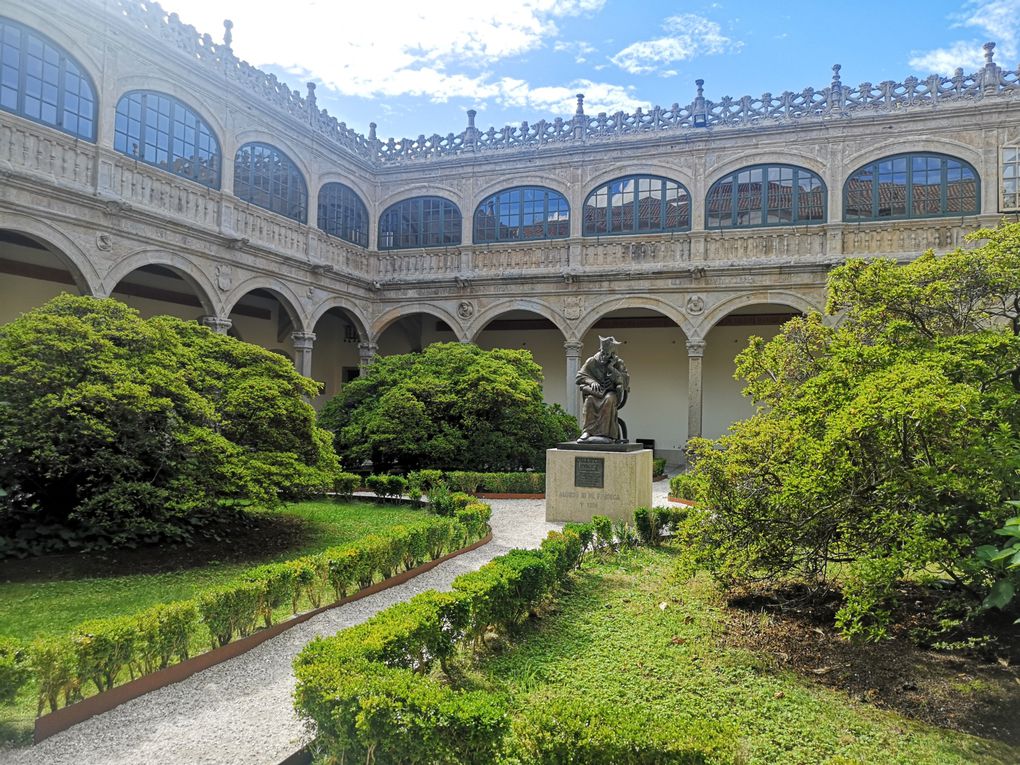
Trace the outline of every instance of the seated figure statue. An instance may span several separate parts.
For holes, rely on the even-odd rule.
[[[629,375],[623,362],[615,353],[615,347],[620,344],[612,337],[599,337],[600,349],[595,355],[587,359],[576,375],[575,382],[579,387],[583,396],[582,433],[577,443],[619,443],[627,441],[626,425],[618,416],[618,410],[625,405],[629,392]]]

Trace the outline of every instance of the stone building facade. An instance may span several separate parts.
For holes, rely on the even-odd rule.
[[[578,411],[573,375],[602,333],[618,337],[635,386],[626,414],[631,436],[653,440],[658,451],[675,460],[691,435],[716,435],[751,410],[733,376],[733,357],[751,334],[770,336],[789,315],[823,308],[825,276],[833,265],[856,256],[908,259],[931,247],[940,252],[964,245],[967,232],[1020,214],[1020,72],[997,66],[989,43],[984,67],[976,73],[848,86],[837,65],[824,88],[715,101],[705,98],[700,80],[692,103],[630,114],[586,114],[581,96],[573,117],[481,131],[471,111],[460,133],[396,141],[358,134],[317,107],[313,85],[302,95],[234,56],[228,24],[219,43],[144,0],[15,1],[0,12],[0,321],[6,321],[64,290],[119,298],[148,314],[170,312],[286,354],[330,396],[378,353],[406,352],[440,340],[530,349],[544,369],[546,399]]]

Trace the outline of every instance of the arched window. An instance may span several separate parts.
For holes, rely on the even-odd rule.
[[[95,89],[89,77],[73,57],[47,37],[14,21],[0,17],[0,108],[58,129],[71,135],[90,141],[95,141]]]
[[[125,94],[118,103],[116,111],[114,143],[115,150],[154,166],[213,188],[219,188],[221,156],[219,144],[211,129],[192,109],[172,96],[150,91],[136,91]]]
[[[307,219],[307,191],[304,178],[292,160],[276,147],[264,143],[252,142],[239,148],[235,157],[234,194],[242,200],[304,223]]]
[[[742,168],[719,179],[710,187],[706,199],[706,228],[733,228],[820,223],[826,220],[826,186],[818,175],[806,169],[794,166],[773,164]]]
[[[979,178],[974,168],[962,160],[937,153],[909,153],[883,158],[870,163],[851,174],[844,187],[844,220],[849,222],[967,215],[979,213]]]
[[[678,182],[663,177],[644,175],[633,175],[609,181],[593,190],[586,199],[583,210],[583,235],[594,235],[646,233],[690,230],[690,197],[686,188]]]
[[[487,198],[479,205],[474,214],[474,227],[473,242],[478,243],[533,240],[568,237],[569,233],[569,206],[564,196],[556,191],[541,187],[518,187],[501,191]]]
[[[458,208],[453,202],[439,197],[425,196],[404,200],[387,208],[380,218],[378,249],[385,250],[456,245],[461,243],[462,216]]]
[[[361,246],[367,246],[368,232],[368,215],[366,206],[354,190],[342,183],[332,182],[322,186],[319,191],[317,224],[320,229],[333,236]]]

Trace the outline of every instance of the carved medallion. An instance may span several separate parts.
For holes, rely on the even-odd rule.
[[[232,286],[232,272],[230,266],[218,265],[216,268],[216,277],[217,285],[221,291],[227,292]]]
[[[96,248],[102,251],[109,251],[112,247],[112,241],[111,234],[100,232],[96,234]]]
[[[699,315],[703,313],[705,309],[705,301],[703,297],[699,295],[693,295],[688,297],[685,306],[686,312],[691,315]]]
[[[581,296],[569,296],[564,298],[563,303],[563,313],[564,317],[570,320],[576,320],[580,318],[582,311],[582,300]]]
[[[460,318],[465,320],[470,319],[473,315],[475,310],[473,304],[469,301],[461,301],[457,307],[457,314]]]

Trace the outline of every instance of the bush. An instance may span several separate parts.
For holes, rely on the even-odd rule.
[[[259,583],[265,586],[259,608],[266,628],[272,626],[274,610],[288,603],[292,603],[295,589],[295,573],[292,567],[285,563],[262,565],[247,571],[240,577],[244,582]]]
[[[0,637],[0,704],[7,704],[13,702],[18,693],[31,677],[31,671],[27,647],[17,639],[9,637]]]
[[[245,637],[253,632],[262,613],[266,587],[265,582],[258,582],[239,582],[204,591],[198,598],[198,607],[203,620],[210,632],[214,646],[219,647],[227,644],[235,637]]]
[[[486,474],[480,472],[468,471],[453,471],[445,474],[445,478],[446,482],[453,490],[467,494],[474,494],[478,492],[483,483],[484,478]]]
[[[129,667],[135,655],[135,646],[139,632],[136,620],[126,616],[84,622],[73,630],[70,640],[75,659],[75,667],[81,681],[92,681],[98,693],[113,688],[121,671]]]
[[[568,531],[577,535],[581,549],[581,555],[590,550],[594,550],[595,538],[595,528],[592,522],[579,523],[575,522],[565,524],[564,532]]]
[[[37,716],[41,715],[47,704],[51,712],[58,710],[61,696],[63,696],[65,706],[80,697],[80,683],[77,679],[73,648],[68,638],[39,638],[32,642],[29,649],[30,660],[38,691]]]
[[[597,547],[604,547],[613,548],[615,544],[612,522],[608,517],[599,515],[594,515],[591,522],[594,532],[594,545]]]
[[[455,515],[457,522],[464,526],[468,535],[468,540],[475,540],[483,538],[488,530],[488,522],[491,517],[491,507],[485,503],[473,502],[460,509],[456,510]]]
[[[399,499],[403,494],[407,487],[407,481],[404,477],[397,475],[370,475],[365,480],[365,485],[381,499]]]
[[[198,324],[166,316],[145,320],[121,301],[64,294],[0,327],[0,431],[4,457],[0,464],[0,537],[7,554],[36,554],[73,546],[92,548],[186,541],[221,517],[224,504],[240,498],[266,504],[328,488],[339,465],[328,432],[316,428],[314,411],[305,399],[316,393],[316,383],[301,376],[284,357],[214,332]]]
[[[686,729],[678,723],[666,725],[634,704],[593,704],[591,700],[555,697],[528,707],[514,726],[514,734],[525,762],[537,765],[661,765],[702,765],[732,763],[737,760],[733,734],[707,721]]]
[[[700,495],[700,482],[697,474],[687,473],[679,473],[671,478],[669,484],[669,495],[674,498],[692,501],[696,501]]]
[[[169,666],[173,660],[182,661],[188,658],[191,643],[196,631],[199,615],[197,605],[192,601],[178,601],[155,606],[142,612],[135,617],[137,628],[136,656],[144,673],[150,673]]]
[[[666,469],[666,459],[662,458],[653,458],[653,469],[652,471],[653,477],[657,477],[665,475]]]
[[[334,434],[336,448],[346,464],[358,464],[370,459],[378,471],[398,467],[406,471],[428,466],[457,471],[504,471],[542,467],[546,449],[578,434],[575,418],[543,401],[541,370],[527,351],[498,349],[487,351],[466,343],[433,344],[420,353],[379,357],[361,377],[349,383],[321,410],[320,423]]]
[[[334,477],[334,491],[339,499],[345,501],[349,501],[353,498],[353,494],[361,484],[361,477],[355,474],[346,472],[339,472]]]

